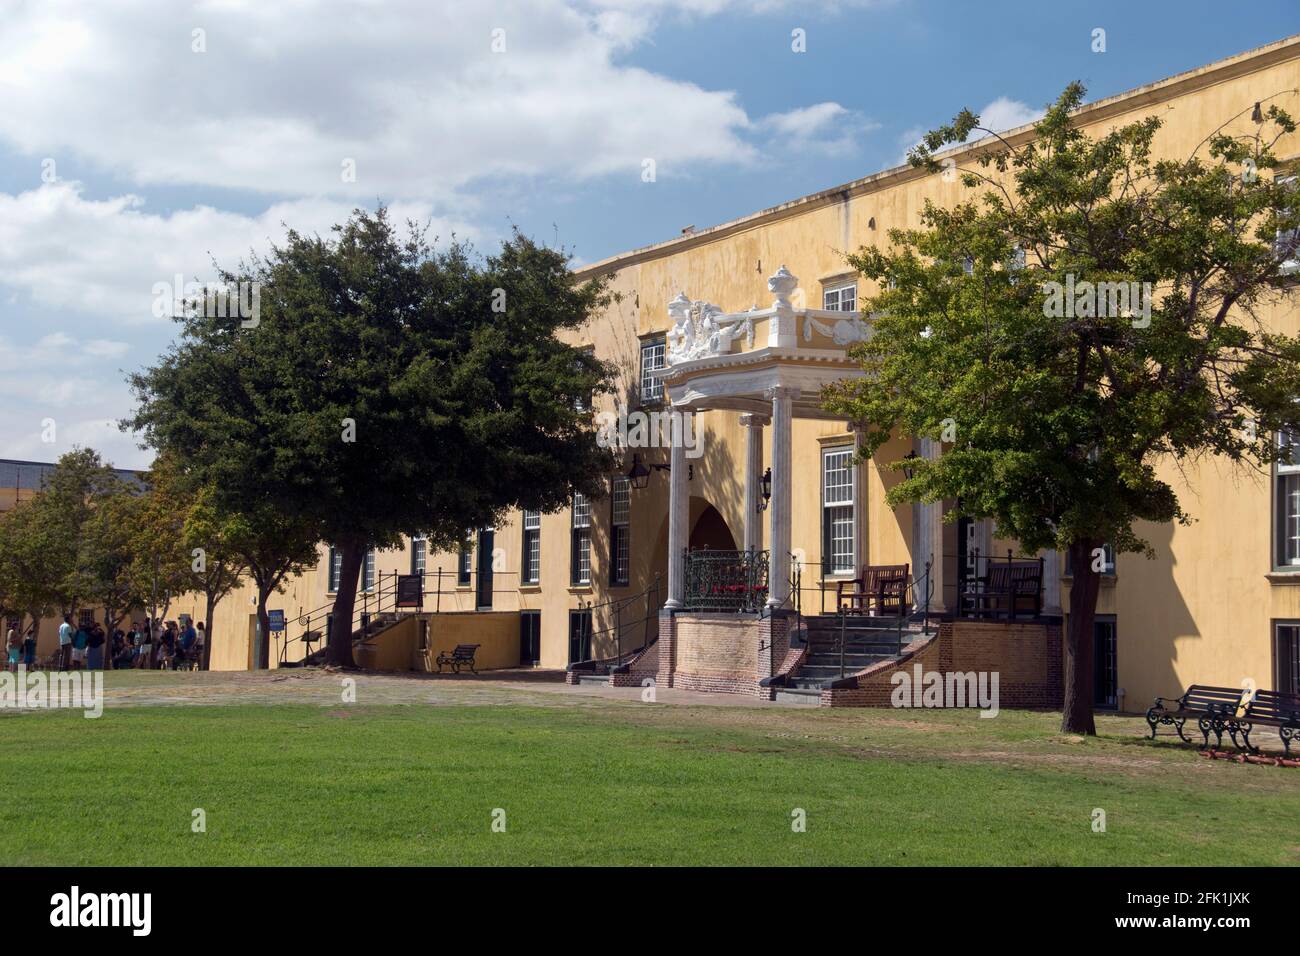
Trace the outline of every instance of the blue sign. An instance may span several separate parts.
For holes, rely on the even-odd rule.
[[[270,632],[284,632],[286,629],[284,610],[268,610],[268,624]]]

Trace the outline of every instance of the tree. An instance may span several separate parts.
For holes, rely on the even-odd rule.
[[[868,376],[835,386],[826,397],[829,409],[865,424],[868,455],[894,434],[955,439],[938,459],[908,462],[914,474],[891,489],[891,502],[956,500],[954,515],[996,519],[998,533],[1030,549],[1065,548],[1072,564],[1065,669],[1064,732],[1092,734],[1092,633],[1100,576],[1096,557],[1107,543],[1118,552],[1154,553],[1134,524],[1191,520],[1156,466],[1215,456],[1265,467],[1283,453],[1272,436],[1297,424],[1300,389],[1300,341],[1269,329],[1258,317],[1260,307],[1290,293],[1287,262],[1296,258],[1297,196],[1293,187],[1266,173],[1278,167],[1271,147],[1296,124],[1275,105],[1261,110],[1258,123],[1234,116],[1186,159],[1152,159],[1160,118],[1146,118],[1092,139],[1072,123],[1085,89],[1073,83],[1046,112],[1032,141],[1016,147],[994,134],[960,173],[964,186],[980,191],[979,199],[944,209],[927,202],[919,229],[890,231],[891,249],[862,249],[848,260],[882,288],[865,306],[877,315],[872,339],[856,348]],[[935,152],[982,129],[975,114],[964,110],[952,124],[930,133],[910,157],[913,165],[941,173]]]
[[[81,589],[91,602],[102,606],[105,629],[110,638],[119,623],[132,609],[143,605],[143,596],[137,590],[138,579],[132,572],[135,559],[136,528],[140,513],[147,503],[137,490],[120,483],[113,493],[101,498],[87,519],[81,536],[79,566],[83,581]]]
[[[215,606],[238,587],[248,567],[246,559],[239,551],[241,526],[241,518],[220,510],[211,488],[202,488],[192,499],[184,521],[182,536],[184,544],[192,556],[191,567],[193,587],[205,597],[205,641],[201,666],[206,671],[210,666]]]
[[[340,550],[342,564],[328,646],[331,661],[350,667],[356,585],[367,550],[397,546],[404,533],[423,533],[432,549],[455,547],[468,527],[492,524],[508,506],[555,510],[574,489],[597,495],[612,458],[598,445],[589,410],[591,394],[608,389],[609,369],[588,352],[562,341],[559,333],[577,331],[608,298],[603,281],[575,282],[562,252],[546,249],[517,233],[493,256],[477,262],[463,243],[436,252],[413,223],[401,238],[382,207],[374,214],[358,210],[327,239],[290,232],[284,246],[223,276],[227,284],[252,283],[260,290],[260,313],[253,322],[224,317],[201,301],[182,315],[179,341],[157,365],[131,378],[140,406],[126,425],[187,463],[192,478],[210,487],[220,508],[243,516],[265,507],[297,528],[313,527]]]
[[[227,546],[243,562],[257,589],[257,629],[256,666],[263,669],[270,667],[268,600],[272,594],[281,591],[286,577],[299,574],[316,564],[319,535],[316,525],[269,507],[230,516],[224,523],[223,532]]]

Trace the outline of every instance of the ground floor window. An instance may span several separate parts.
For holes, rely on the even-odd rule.
[[[823,450],[822,498],[823,502],[823,552],[824,574],[853,574],[855,562],[853,450],[850,445]]]
[[[366,552],[363,565],[363,570],[362,589],[367,592],[373,591],[375,586],[376,563],[376,554],[375,549],[371,548]]]
[[[337,592],[341,578],[342,556],[341,551],[331,544],[328,553],[328,575],[327,590],[332,593]]]
[[[630,577],[630,480],[625,477],[619,477],[612,480],[611,507],[611,545],[610,584],[614,586],[629,585]]]
[[[1110,616],[1098,616],[1094,622],[1094,705],[1103,708],[1117,708],[1117,628],[1115,618]]]
[[[540,580],[540,512],[535,510],[525,510],[522,514],[523,535],[522,548],[522,581],[526,584],[537,584]]]
[[[426,568],[427,550],[427,546],[426,539],[422,536],[412,536],[411,543],[411,574],[423,574]]]
[[[457,586],[467,586],[471,583],[472,571],[472,545],[468,531],[465,538],[461,543],[458,556],[457,581]]]
[[[1300,693],[1300,621],[1278,621],[1274,626],[1275,689],[1280,692],[1296,695]]]

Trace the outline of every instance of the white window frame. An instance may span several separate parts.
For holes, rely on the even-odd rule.
[[[843,282],[825,286],[823,290],[823,309],[831,311],[858,312],[857,281],[852,282]],[[850,297],[845,296],[846,292],[851,293],[851,302],[848,301]]]
[[[630,512],[631,508],[630,481],[626,476],[616,476],[611,481],[611,529],[610,582],[611,586],[627,586],[630,582]]]
[[[375,591],[376,575],[376,550],[372,548],[367,550],[363,562],[361,584],[361,591],[368,593]]]
[[[822,513],[821,527],[823,546],[823,577],[855,576],[857,557],[857,494],[854,455],[854,447],[850,444],[822,448],[820,481],[821,485]],[[848,552],[839,552],[841,559],[847,559],[847,565],[837,567],[835,543],[847,541]],[[843,524],[843,511],[848,513],[848,536],[835,535],[835,524]],[[832,485],[830,481],[832,471],[843,474],[846,480]],[[841,464],[830,465],[833,459],[843,460]]]
[[[422,535],[411,535],[411,574],[423,574],[427,568],[427,560],[428,554],[426,537]]]
[[[534,585],[540,583],[540,510],[523,510],[521,518],[523,537],[522,544],[523,584]]]
[[[591,566],[591,504],[589,499],[580,492],[574,492],[571,502],[571,586],[588,586],[592,583]]]
[[[327,563],[327,593],[337,593],[338,586],[341,579],[342,554],[333,544],[328,547]]]
[[[1275,464],[1273,507],[1273,525],[1274,543],[1273,566],[1278,569],[1300,569],[1300,460],[1288,464],[1278,460]],[[1291,447],[1293,458],[1300,459],[1300,435],[1284,430],[1274,434],[1277,448]]]
[[[1292,258],[1283,262],[1280,267],[1280,272],[1284,275],[1293,275],[1300,272],[1300,259]],[[1275,247],[1291,240],[1292,236],[1286,231],[1280,229],[1276,231]],[[1297,176],[1280,177],[1275,181],[1278,186],[1296,182]]]
[[[666,366],[666,337],[661,335],[640,340],[640,403],[644,405],[663,402],[663,381],[661,375],[654,373],[661,372]]]

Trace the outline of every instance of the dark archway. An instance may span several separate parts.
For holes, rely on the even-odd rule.
[[[716,551],[737,550],[737,545],[731,531],[723,518],[716,508],[710,504],[703,511],[695,522],[689,537],[689,548],[694,549],[706,548]]]

